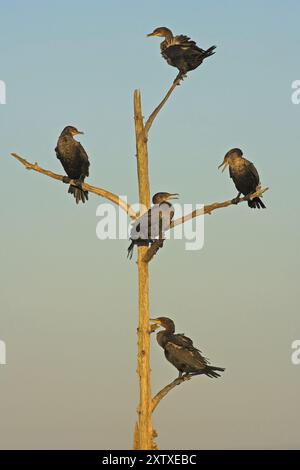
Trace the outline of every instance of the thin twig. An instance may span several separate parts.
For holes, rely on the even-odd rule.
[[[145,124],[144,128],[144,132],[146,139],[148,136],[148,134],[151,127],[156,117],[175,89],[180,83],[180,79],[175,79],[175,80],[165,96],[158,106],[155,109],[149,117]]]
[[[116,204],[120,207],[134,220],[137,218],[137,214],[131,207],[131,206],[121,199],[120,200],[119,196],[104,189],[92,186],[86,183],[82,183],[81,186],[83,190],[96,194]],[[35,171],[43,174],[57,180],[65,183],[64,176],[51,172],[53,171],[46,170],[39,166],[37,163],[33,164],[29,162],[25,159],[15,153],[10,154],[21,163],[26,169]],[[76,186],[76,182],[72,179],[66,183]]]
[[[154,411],[160,402],[172,389],[186,381],[190,380],[193,376],[191,375],[184,375],[181,377],[177,378],[172,382],[166,386],[159,392],[156,394],[152,400],[152,412],[154,412]]]

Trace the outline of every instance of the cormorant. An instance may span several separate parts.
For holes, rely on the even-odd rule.
[[[170,65],[177,68],[180,71],[175,80],[176,81],[184,78],[187,72],[195,69],[202,63],[204,59],[214,54],[217,46],[213,46],[206,50],[198,47],[195,41],[184,35],[173,36],[171,30],[165,27],[158,27],[151,33],[147,35],[148,37],[153,36],[163,37],[164,39],[160,46],[162,56],[168,63]]]
[[[238,193],[237,197],[232,200],[233,203],[238,203],[241,194],[247,196],[255,192],[260,184],[260,180],[259,175],[253,163],[244,158],[242,150],[238,148],[235,148],[228,151],[225,156],[222,164],[217,168],[223,167],[222,172],[229,166],[229,172],[239,193]],[[248,201],[248,206],[251,208],[266,208],[266,207],[259,197],[257,197]]]
[[[79,142],[74,139],[74,136],[80,134],[84,134],[83,132],[79,131],[73,126],[66,126],[63,130],[58,140],[57,146],[55,150],[57,157],[60,161],[69,178],[76,180],[77,187],[70,185],[68,192],[74,195],[77,205],[80,200],[84,203],[88,198],[88,192],[81,189],[81,183],[84,182],[85,177],[89,176],[89,161],[88,156],[83,147]],[[68,177],[63,181],[68,182]]]
[[[150,319],[155,325],[156,328],[162,327],[166,328],[156,334],[158,344],[164,349],[165,356],[168,361],[178,369],[179,373],[179,377],[181,377],[183,373],[187,375],[206,375],[211,378],[216,378],[221,376],[218,372],[225,372],[224,368],[209,365],[209,360],[202,355],[201,351],[194,347],[191,339],[182,334],[175,334],[175,324],[171,319],[164,317],[159,317],[155,319]]]
[[[131,243],[128,249],[128,256],[131,260],[133,252],[134,245],[141,246],[147,246],[153,243],[156,238],[164,239],[164,234],[170,227],[171,222],[174,216],[174,207],[167,201],[174,199],[178,199],[178,194],[173,194],[165,192],[159,192],[154,195],[152,199],[153,205],[150,209],[135,221],[131,229],[130,237]]]

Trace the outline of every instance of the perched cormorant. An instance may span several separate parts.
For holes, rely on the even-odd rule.
[[[163,37],[164,39],[160,46],[162,55],[169,65],[176,67],[180,71],[175,80],[175,81],[183,79],[187,72],[195,69],[202,63],[204,59],[214,54],[217,46],[213,46],[206,50],[198,47],[195,42],[188,37],[183,35],[173,36],[171,30],[165,27],[158,27],[151,33],[147,35],[148,37],[153,36]]]
[[[242,150],[235,148],[228,151],[225,156],[222,164],[217,168],[223,167],[222,172],[229,166],[229,172],[239,193],[238,193],[237,197],[232,200],[233,203],[237,203],[241,194],[247,196],[255,192],[260,184],[260,180],[259,175],[253,163],[244,158]],[[248,206],[251,208],[266,208],[266,207],[259,197],[253,199],[248,201]]]
[[[57,157],[60,161],[69,178],[76,180],[77,186],[70,185],[68,192],[74,195],[77,205],[80,200],[84,203],[88,198],[88,192],[81,189],[81,183],[84,182],[85,177],[89,176],[89,161],[88,156],[83,147],[79,142],[74,139],[74,135],[83,134],[83,132],[79,131],[73,126],[66,126],[63,130],[58,140],[57,146],[55,150]]]
[[[175,334],[175,324],[171,319],[164,317],[149,320],[154,323],[156,328],[162,327],[165,329],[157,333],[157,342],[164,350],[165,356],[168,361],[178,369],[180,378],[184,372],[187,375],[199,375],[204,374],[211,378],[216,378],[221,376],[218,372],[225,372],[224,368],[209,365],[208,359],[201,355],[201,351],[194,347],[191,339],[182,334]]]
[[[133,252],[134,245],[141,246],[147,246],[153,243],[156,238],[164,239],[164,234],[170,227],[171,222],[174,216],[174,207],[167,201],[174,199],[178,199],[178,194],[173,194],[165,192],[159,192],[154,195],[152,199],[153,205],[150,209],[135,221],[131,229],[130,237],[131,243],[128,249],[128,256],[131,260]]]

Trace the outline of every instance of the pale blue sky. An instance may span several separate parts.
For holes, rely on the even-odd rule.
[[[299,64],[300,37],[299,30],[300,3],[296,0],[238,1],[116,1],[1,1],[0,78],[7,83],[7,105],[0,105],[1,189],[1,297],[0,338],[7,343],[8,366],[0,366],[0,444],[2,448],[131,448],[137,398],[137,378],[135,372],[137,301],[135,263],[126,261],[127,240],[99,242],[96,237],[96,207],[102,200],[93,195],[85,206],[77,206],[67,193],[67,187],[43,176],[27,172],[9,156],[13,150],[53,171],[63,172],[53,150],[62,127],[70,123],[85,131],[81,141],[91,157],[90,182],[137,200],[132,94],[134,88],[141,88],[145,117],[152,111],[177,73],[160,58],[158,38],[146,39],[145,34],[162,25],[192,37],[204,48],[217,44],[217,53],[189,76],[172,97],[152,128],[149,149],[152,194],[160,190],[180,193],[182,203],[208,203],[233,197],[236,193],[228,174],[220,174],[216,168],[230,147],[242,147],[246,157],[255,162],[264,185],[271,187],[264,197],[267,211],[250,211],[246,205],[217,211],[205,220],[205,247],[199,252],[186,252],[181,241],[170,241],[151,264],[151,315],[171,316],[215,364],[227,367],[224,377],[216,382],[199,376],[171,393],[154,415],[160,448],[299,448],[299,367],[290,365],[291,343],[300,336],[299,303],[299,206],[296,191],[299,175],[299,137],[300,107],[291,103],[291,81],[300,79]],[[152,366],[154,392],[176,376],[176,370],[165,361],[162,350],[153,342]]]

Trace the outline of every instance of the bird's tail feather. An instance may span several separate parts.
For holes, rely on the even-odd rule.
[[[260,209],[261,208],[265,209],[266,207],[260,198],[259,199],[258,197],[248,201],[248,206],[251,208],[256,208]]]
[[[207,365],[206,367],[198,370],[199,371],[189,373],[189,375],[206,375],[211,378],[217,378],[222,376],[217,372],[224,372],[225,370],[226,369],[221,367],[211,366]]]
[[[88,200],[88,192],[78,187],[70,185],[69,188],[68,193],[73,194],[73,195],[76,200],[76,204],[78,204],[80,201],[84,203]]]
[[[205,373],[208,377],[213,378],[217,378],[221,376],[218,372],[224,372],[225,370],[225,368],[212,366],[207,366]]]
[[[132,259],[133,252],[134,248],[134,241],[131,241],[131,243],[129,247],[128,246],[127,254],[127,258]]]
[[[211,46],[210,48],[205,51],[205,57],[208,57],[214,54],[215,54],[215,52],[216,46]]]

